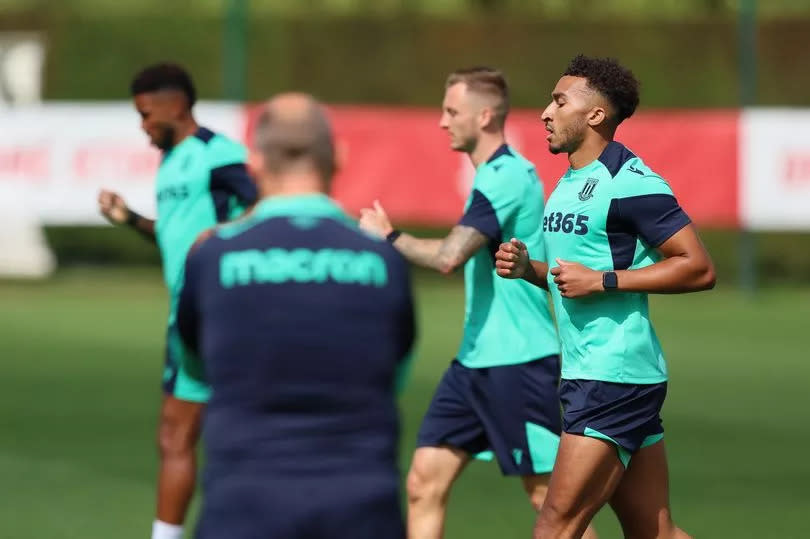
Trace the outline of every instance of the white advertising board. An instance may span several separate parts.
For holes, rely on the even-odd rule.
[[[98,213],[96,200],[100,188],[118,191],[132,208],[145,215],[155,216],[154,177],[160,158],[160,152],[149,145],[147,137],[140,129],[140,117],[129,102],[115,103],[53,103],[0,109],[0,195],[4,206],[11,204],[25,208],[45,224],[98,224],[104,222]],[[200,124],[239,140],[243,138],[244,120],[241,105],[226,103],[201,103],[195,106],[195,116]]]
[[[739,184],[740,222],[752,230],[810,230],[810,109],[747,109],[742,113],[739,136]]]

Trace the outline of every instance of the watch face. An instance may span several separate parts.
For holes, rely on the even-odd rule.
[[[617,276],[615,272],[605,272],[603,275],[603,287],[606,289],[610,289],[617,288]]]

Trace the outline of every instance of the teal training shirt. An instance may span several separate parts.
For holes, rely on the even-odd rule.
[[[612,141],[597,160],[580,169],[570,169],[563,175],[547,202],[543,219],[546,258],[550,269],[557,266],[556,259],[580,263],[592,269],[603,271],[643,268],[660,259],[655,249],[690,222],[689,218],[679,206],[668,184],[622,144]],[[609,291],[572,299],[562,297],[549,271],[548,280],[553,299],[562,348],[562,378],[596,380],[619,383],[647,384],[667,381],[667,369],[659,342],[650,320],[647,294]]]
[[[489,239],[489,244],[474,254],[465,264],[465,320],[463,338],[457,358],[464,366],[480,368],[523,363],[559,353],[559,342],[551,319],[547,294],[542,290],[521,280],[508,280],[496,276],[494,264],[494,254],[500,244],[514,237],[524,239],[530,251],[543,252],[541,225],[543,211],[543,187],[532,164],[507,145],[502,145],[488,161],[478,167],[464,215],[458,224],[475,228]]]
[[[246,150],[240,143],[201,127],[195,134],[186,138],[173,148],[165,153],[157,174],[156,185],[157,207],[156,236],[162,259],[164,279],[174,306],[175,300],[182,282],[182,273],[188,250],[201,232],[220,223],[237,217],[257,199],[257,191],[245,168]]]

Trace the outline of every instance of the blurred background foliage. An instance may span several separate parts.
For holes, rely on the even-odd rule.
[[[253,0],[108,1],[104,0],[0,0],[0,29],[41,31],[48,39],[45,85],[45,99],[127,99],[126,83],[136,67],[168,57],[187,65],[195,75],[203,98],[216,99],[226,95],[229,57],[245,58],[248,73],[242,93],[248,100],[259,100],[274,92],[293,88],[307,90],[329,102],[437,105],[438,87],[447,72],[464,64],[490,64],[502,68],[510,79],[516,107],[535,107],[546,98],[547,88],[575,53],[620,57],[643,81],[642,107],[737,107],[740,103],[737,28],[739,2],[720,0],[544,0]],[[810,0],[771,0],[758,3],[757,55],[758,64],[756,104],[810,106],[810,45]],[[243,43],[226,42],[228,14],[240,11],[246,37]]]
[[[478,0],[250,0],[249,6],[252,13],[259,14],[308,16],[327,15],[362,15],[394,16],[404,14],[416,14],[432,16],[474,17],[484,15],[529,15],[547,18],[562,18],[593,19],[605,17],[617,17],[623,19],[672,19],[679,20],[704,17],[734,17],[741,6],[738,0]],[[209,15],[221,14],[224,2],[220,0],[176,0],[169,3],[161,0],[120,1],[98,0],[0,0],[0,10],[29,11],[54,10],[87,14],[123,15],[164,13],[168,11],[193,12]],[[760,13],[763,18],[772,19],[790,18],[810,13],[810,3],[806,0],[769,0],[761,2]]]

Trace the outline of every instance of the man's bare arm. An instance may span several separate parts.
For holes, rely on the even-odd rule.
[[[693,225],[684,227],[657,248],[663,259],[644,268],[628,270],[616,270],[617,285],[615,289],[619,291],[651,293],[684,293],[712,289],[715,284],[715,273],[712,261],[701,242]],[[579,263],[557,259],[559,266],[551,269],[554,281],[563,297],[574,298],[605,291],[602,271],[593,270]]]
[[[102,189],[99,193],[98,198],[99,210],[106,219],[113,224],[118,225],[126,224],[133,228],[152,242],[156,242],[155,227],[155,221],[144,217],[129,209],[124,200],[119,194],[111,191]]]
[[[716,278],[713,262],[701,241],[694,226],[690,224],[679,231],[657,248],[658,252],[665,258],[661,261],[641,269],[616,271],[619,290],[650,293],[685,293],[706,290],[714,287]]]
[[[548,290],[548,282],[547,278],[548,268],[548,263],[536,260],[530,260],[529,267],[531,268],[523,278],[525,280],[530,283],[543,289]]]
[[[155,220],[149,219],[129,209],[129,214],[126,223],[147,239],[153,242],[156,242],[155,226]]]
[[[449,274],[461,266],[474,255],[474,253],[487,244],[488,238],[476,229],[472,227],[456,224],[445,239],[423,239],[404,233],[400,234],[393,243],[394,247],[404,255],[410,262],[425,267],[437,270],[445,274]]]

